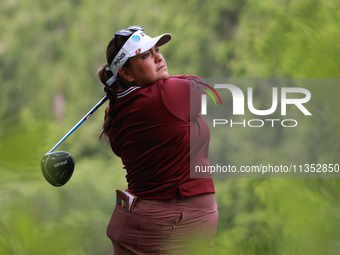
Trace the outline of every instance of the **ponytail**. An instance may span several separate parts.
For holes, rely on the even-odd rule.
[[[102,135],[108,136],[110,132],[113,120],[113,110],[116,103],[117,97],[117,84],[117,80],[112,86],[108,86],[105,82],[113,76],[112,72],[108,69],[108,64],[104,64],[99,67],[99,68],[97,72],[99,79],[104,86],[104,91],[106,94],[106,96],[109,100],[109,105],[108,110],[106,114],[102,128],[102,131],[100,135],[100,139],[104,136]]]
[[[108,45],[106,53],[107,63],[100,66],[97,71],[97,75],[100,81],[104,86],[104,91],[106,94],[106,96],[109,100],[109,106],[105,116],[104,122],[102,127],[102,131],[100,135],[100,140],[104,135],[108,137],[111,130],[114,117],[114,108],[116,104],[117,98],[117,93],[118,89],[126,90],[129,87],[124,81],[118,73],[117,76],[117,80],[113,84],[109,85],[106,82],[114,75],[109,68],[110,65],[108,63],[111,63],[113,61],[114,57],[127,40],[130,37],[124,37],[120,36],[118,39],[118,44],[116,49],[115,46],[115,42],[116,38],[113,38]],[[124,67],[130,67],[130,63],[129,58],[123,66]]]

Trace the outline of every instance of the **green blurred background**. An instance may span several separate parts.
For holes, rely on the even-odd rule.
[[[189,74],[212,78],[226,77],[241,78],[339,78],[340,62],[340,2],[336,0],[210,0],[167,1],[69,0],[1,0],[0,6],[0,254],[7,255],[63,254],[67,255],[112,254],[111,243],[105,234],[115,201],[115,190],[126,187],[125,172],[119,159],[115,157],[106,141],[100,142],[98,138],[102,125],[104,107],[99,110],[57,149],[71,152],[76,162],[75,173],[67,185],[60,188],[51,187],[44,179],[40,171],[40,159],[57,141],[103,97],[102,87],[96,76],[97,67],[105,62],[105,52],[107,44],[117,30],[136,24],[143,26],[147,34],[154,36],[167,32],[173,35],[172,42],[161,48],[171,75]],[[217,254],[269,254],[273,255],[310,254],[340,254],[340,179],[216,179],[216,197],[219,209],[219,225],[215,241]],[[338,91],[326,91],[321,85],[313,87],[313,97],[319,102],[313,110],[320,112],[321,118],[313,119],[313,129],[307,128],[289,137],[281,133],[265,142],[267,158],[283,156],[289,163],[289,148],[295,148],[305,158],[312,158],[315,163],[339,163],[340,147]],[[231,163],[240,164],[242,157],[238,152],[238,144],[249,148],[250,158],[256,159],[256,149],[265,134],[257,131],[248,133],[246,138],[235,135],[228,148],[232,156]]]

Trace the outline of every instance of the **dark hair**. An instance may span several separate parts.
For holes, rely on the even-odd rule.
[[[97,74],[99,79],[104,86],[104,90],[109,101],[109,106],[108,113],[104,121],[100,138],[104,135],[108,136],[110,132],[112,126],[112,122],[114,117],[114,107],[116,103],[117,95],[118,88],[125,89],[129,86],[123,81],[123,80],[119,74],[117,74],[117,80],[110,86],[105,83],[113,76],[113,74],[109,68],[114,58],[127,40],[128,40],[129,36],[126,37],[122,36],[117,36],[112,39],[109,43],[107,47],[106,54],[107,63],[102,65],[98,69]],[[130,67],[130,63],[129,58],[126,63],[122,67]],[[117,45],[117,49],[115,46],[115,40],[118,40]]]

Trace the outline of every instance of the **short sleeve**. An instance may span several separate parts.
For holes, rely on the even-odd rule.
[[[193,119],[200,113],[201,107],[201,95],[206,93],[203,90],[199,89],[204,83],[200,77],[196,76],[171,76],[170,78],[164,81],[161,91],[162,97],[165,105],[170,112],[177,117],[183,120],[188,121]]]

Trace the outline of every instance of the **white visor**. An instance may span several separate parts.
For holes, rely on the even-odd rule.
[[[130,58],[145,52],[151,49],[154,45],[161,46],[170,41],[172,36],[168,33],[152,38],[144,33],[142,30],[138,30],[130,36],[130,37],[125,43],[111,63],[110,69],[114,75],[106,83],[111,86],[116,79],[119,69],[126,63],[126,61]]]

